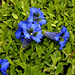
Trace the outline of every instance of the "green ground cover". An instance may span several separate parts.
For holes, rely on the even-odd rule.
[[[8,75],[75,75],[75,53],[73,54],[71,58],[70,57],[70,56],[75,49],[75,0],[8,0],[5,2],[4,0],[0,6],[0,58],[3,59],[7,59],[9,61],[10,65],[7,71]],[[59,45],[58,43],[51,40],[50,40],[44,36],[40,43],[38,43],[38,44],[34,41],[31,42],[26,49],[21,48],[22,44],[21,40],[15,38],[15,31],[16,31],[18,27],[18,23],[27,19],[29,15],[31,6],[32,7],[41,8],[41,10],[44,14],[46,18],[47,22],[45,25],[42,25],[42,30],[50,31],[51,32],[59,32],[61,28],[61,26],[65,26],[67,28],[70,35],[70,39],[69,37],[68,43],[66,43],[66,47],[61,50],[59,50]],[[1,72],[0,74],[1,75]]]

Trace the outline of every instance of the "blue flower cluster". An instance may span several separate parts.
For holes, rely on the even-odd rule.
[[[46,24],[47,20],[46,22],[44,15],[42,11],[41,12],[39,7],[38,9],[33,7],[31,8],[30,9],[30,14],[27,20],[25,21],[21,21],[19,22],[17,32],[16,30],[15,35],[17,39],[21,39],[22,43],[23,41],[22,47],[26,47],[32,40],[34,40],[38,43],[41,41],[40,38],[41,40],[43,36],[41,28],[41,25]]]
[[[20,40],[24,43],[22,43],[22,48],[24,48],[29,44],[33,41],[31,40],[37,41],[35,42],[39,43],[44,35],[42,33],[41,26],[47,23],[47,19],[46,21],[43,13],[40,9],[39,7],[38,9],[34,7],[31,8],[30,9],[30,13],[28,18],[24,21],[20,21],[18,24],[18,28],[16,32],[15,31],[15,35],[17,39],[22,39]],[[67,43],[69,35],[69,32],[67,32],[67,28],[63,26],[62,27],[61,32],[60,33],[56,32],[48,32],[46,31],[44,32],[46,37],[50,38],[52,40],[59,42],[60,48],[60,50],[64,49],[62,48],[65,47],[65,43]],[[63,38],[63,42],[62,40]]]
[[[45,36],[52,40],[60,42],[59,43],[60,47],[59,51],[60,50],[64,49],[61,47],[65,47],[65,43],[67,43],[69,36],[69,32],[67,32],[67,28],[63,26],[62,27],[61,32],[60,33],[54,32],[49,32],[45,31]],[[63,39],[63,41],[60,40]]]
[[[2,59],[4,60],[0,59],[0,66],[1,64],[0,72],[2,72],[2,75],[9,75],[7,74],[6,73],[7,68],[8,70],[9,64],[9,63],[7,59]]]

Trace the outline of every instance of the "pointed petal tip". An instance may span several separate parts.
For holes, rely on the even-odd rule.
[[[68,30],[67,29],[65,26],[62,26],[61,32],[64,33]]]
[[[7,63],[2,64],[1,69],[1,71],[6,71],[7,70],[9,66],[9,62],[5,62]]]

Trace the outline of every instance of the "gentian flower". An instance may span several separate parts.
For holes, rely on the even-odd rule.
[[[26,21],[20,21],[18,25],[18,30],[15,32],[15,35],[17,39],[20,39],[21,38],[21,40],[22,40],[23,44],[22,46],[24,45],[25,48],[32,40],[35,40],[38,44],[41,40],[40,39],[42,39],[43,36],[43,34],[42,34],[41,26],[35,22],[32,23],[30,23]],[[25,42],[23,42],[24,40]],[[25,44],[25,45],[24,44]]]
[[[57,41],[59,42],[60,48],[59,50],[62,50],[64,48],[61,48],[66,46],[65,43],[67,43],[69,36],[69,32],[67,32],[67,28],[63,26],[62,27],[61,32],[60,33],[54,32],[49,32],[45,31],[45,36],[52,40]],[[63,39],[63,41],[60,40]]]
[[[59,33],[55,32],[51,32],[45,31],[45,36],[50,39],[54,41],[56,41],[55,36]]]
[[[42,25],[47,23],[47,19],[46,21],[44,15],[42,11],[41,12],[39,7],[38,9],[34,7],[33,7],[31,8],[30,9],[30,14],[27,20],[29,22],[34,22],[34,21],[41,25]]]
[[[6,73],[7,68],[8,70],[9,64],[9,63],[7,59],[2,59],[4,60],[0,59],[0,62],[1,66],[0,70],[2,73],[2,75],[9,75],[7,74]]]
[[[22,43],[24,39],[23,26],[22,28],[23,25],[26,26],[28,25],[28,22],[26,21],[20,21],[18,25],[18,28],[15,33],[15,37],[18,39],[22,38],[21,39]],[[21,27],[21,25],[22,25],[22,26]]]
[[[32,42],[32,40],[30,39],[24,38],[22,45],[22,48],[28,47],[26,46]]]

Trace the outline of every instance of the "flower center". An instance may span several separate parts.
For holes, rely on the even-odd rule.
[[[35,14],[34,12],[33,17],[34,17],[33,20],[37,22],[39,21],[39,18],[38,18],[40,14],[39,13]]]
[[[37,18],[37,16],[38,18],[40,14],[39,13],[35,14],[34,12],[33,16]]]
[[[29,31],[28,31],[30,35],[33,35],[33,29],[31,27]]]
[[[64,41],[64,38],[61,37],[65,35],[63,32],[60,36],[59,40],[62,41]]]
[[[38,33],[39,32],[34,32],[33,34],[33,28],[30,28],[29,31],[27,30],[30,35],[32,36],[32,34],[35,38],[36,36]]]
[[[65,35],[65,33],[63,33],[59,36],[61,37]]]
[[[34,35],[35,38],[36,36],[38,33],[39,32],[35,32],[33,35]]]
[[[33,35],[33,33],[30,33],[30,35]]]
[[[58,38],[61,39],[63,37]]]
[[[31,34],[33,31],[32,27],[31,29],[30,27],[29,33]]]
[[[60,41],[64,41],[64,38],[59,38]]]

